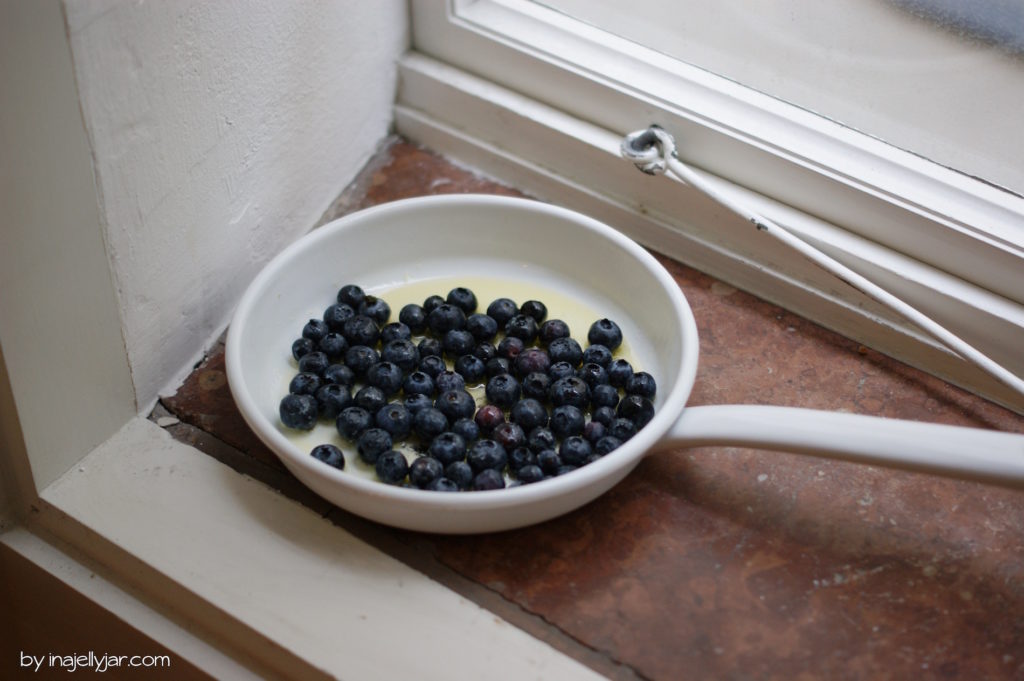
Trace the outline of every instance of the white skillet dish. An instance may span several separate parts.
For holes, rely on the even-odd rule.
[[[354,213],[315,230],[280,253],[257,276],[240,301],[227,336],[226,363],[231,392],[246,422],[297,478],[322,497],[348,511],[385,524],[420,531],[444,533],[475,533],[510,529],[548,520],[593,500],[625,477],[647,454],[662,449],[692,445],[727,444],[794,451],[1015,484],[1024,484],[1024,436],[988,431],[800,409],[754,406],[685,407],[697,373],[698,337],[692,313],[676,282],[646,250],[606,225],[569,210],[529,200],[485,195],[449,195],[403,200]],[[495,491],[442,493],[393,486],[332,468],[314,459],[279,422],[278,407],[294,369],[287,364],[291,344],[307,319],[320,317],[341,285],[355,283],[372,293],[415,281],[464,277],[468,280],[496,276],[527,281],[576,299],[620,323],[638,367],[651,373],[658,381],[655,417],[635,436],[606,456],[571,473],[537,483]]]

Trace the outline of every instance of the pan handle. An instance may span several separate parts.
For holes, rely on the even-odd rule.
[[[1024,435],[989,430],[801,408],[754,405],[688,406],[662,442],[663,447],[719,445],[777,450],[975,480],[1024,489]]]

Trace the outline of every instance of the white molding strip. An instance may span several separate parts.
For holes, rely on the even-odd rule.
[[[858,341],[1024,413],[1024,399],[935,344],[879,306],[769,239],[758,239],[755,229],[697,192],[668,178],[645,176],[617,155],[621,136],[544,104],[416,52],[402,59],[396,122],[399,133],[542,199],[563,204],[607,222],[647,246],[784,307]],[[1024,330],[1023,305],[797,209],[720,179],[722,186],[770,218],[805,237],[836,258],[911,302],[1018,373],[1024,373],[1024,362],[1016,343]]]
[[[264,678],[439,679],[461,678],[590,680],[601,678],[597,673],[411,568],[368,545],[311,510],[179,441],[151,422],[138,416],[41,493],[30,529],[52,534],[83,552],[178,617],[206,641],[239,658]]]

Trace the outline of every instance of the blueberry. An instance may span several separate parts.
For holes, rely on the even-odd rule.
[[[394,395],[402,388],[403,378],[403,373],[401,368],[397,365],[391,362],[385,360],[376,363],[367,370],[365,378],[367,384],[379,388],[387,398]]]
[[[320,375],[329,366],[330,361],[326,354],[319,350],[315,350],[302,356],[298,362],[300,372],[308,372]]]
[[[480,428],[472,418],[458,418],[451,425],[451,432],[458,435],[463,438],[465,442],[472,442],[480,437]]]
[[[531,398],[523,398],[512,407],[510,411],[510,420],[517,423],[527,432],[529,432],[539,426],[546,426],[548,421],[548,414],[543,404],[538,400]]]
[[[323,373],[324,380],[329,383],[334,383],[351,387],[356,379],[353,372],[347,365],[336,363],[328,366]]]
[[[656,393],[656,382],[652,375],[646,372],[640,371],[633,374],[627,381],[624,387],[626,393],[640,396],[652,400]]]
[[[500,341],[497,346],[497,355],[512,362],[525,347],[525,343],[522,339],[510,336],[507,336]]]
[[[474,418],[474,422],[482,433],[489,435],[493,430],[503,423],[505,423],[505,415],[500,406],[493,404],[487,404],[480,407],[476,412]]]
[[[430,375],[420,370],[415,370],[406,375],[403,380],[402,387],[404,392],[407,396],[415,394],[433,395],[434,391],[434,382]]]
[[[319,375],[311,372],[300,372],[293,377],[290,382],[288,392],[292,394],[301,395],[315,395],[323,383]]]
[[[552,380],[547,373],[534,372],[526,375],[523,379],[521,385],[522,396],[532,398],[539,400],[546,400]]]
[[[503,409],[508,409],[520,399],[521,389],[519,382],[510,374],[500,374],[489,379],[486,384],[485,391],[486,396],[489,402]]]
[[[606,318],[593,322],[588,331],[587,338],[589,344],[598,344],[606,346],[610,350],[616,350],[622,342],[623,338],[622,331],[616,323]]]
[[[345,468],[345,460],[343,452],[336,446],[332,444],[321,444],[314,447],[310,453],[312,457],[324,463],[340,470]]]
[[[396,339],[390,341],[383,345],[381,352],[381,358],[398,366],[404,372],[408,372],[414,370],[420,362],[420,355],[419,351],[412,341],[407,339]]]
[[[576,370],[574,365],[567,361],[559,361],[552,364],[548,371],[548,375],[552,382],[564,377],[575,376]]]
[[[356,310],[364,302],[366,295],[362,288],[357,285],[349,284],[341,287],[338,292],[336,298],[337,302],[346,304]]]
[[[442,347],[444,352],[444,356],[450,359],[454,359],[464,355],[470,354],[474,348],[476,342],[471,333],[463,329],[453,329],[446,332],[442,339]]]
[[[501,489],[505,488],[505,481],[502,475],[498,471],[491,469],[487,469],[482,471],[474,477],[471,487],[474,491],[483,491]]]
[[[535,453],[548,449],[556,448],[557,440],[552,432],[547,426],[535,427],[530,431],[527,440],[527,446]]]
[[[402,453],[394,450],[390,450],[381,454],[377,459],[375,463],[375,469],[377,474],[380,479],[389,484],[399,484],[406,478],[409,469],[406,459]]]
[[[578,466],[566,464],[562,464],[564,465],[558,467],[554,473],[555,476],[559,476],[564,475],[578,469]]]
[[[527,300],[520,308],[520,313],[529,316],[535,320],[538,325],[545,321],[547,317],[547,308],[543,302],[536,300]]]
[[[372,319],[378,326],[382,326],[386,324],[390,318],[391,312],[390,306],[382,299],[371,295],[367,295],[364,300],[357,308],[358,314],[366,316]]]
[[[376,426],[385,430],[391,435],[394,440],[399,440],[408,436],[412,430],[413,418],[408,409],[401,402],[392,402],[381,407],[375,414],[375,422]]]
[[[431,396],[421,393],[407,396],[402,402],[414,417],[420,410],[434,407],[433,406],[433,400]]]
[[[324,353],[329,359],[333,361],[341,358],[348,347],[347,339],[341,334],[333,331],[326,334],[318,343],[318,349]]]
[[[344,361],[345,365],[348,366],[356,377],[363,377],[368,369],[380,360],[379,353],[374,349],[365,345],[353,345],[346,351]]]
[[[609,428],[612,422],[617,416],[613,407],[600,406],[592,410],[591,420],[600,423]]]
[[[547,345],[559,338],[571,337],[571,333],[570,328],[565,321],[558,319],[550,319],[543,322],[538,329],[538,340],[545,345]]]
[[[464,390],[466,382],[462,375],[454,371],[445,369],[434,377],[435,387],[438,393],[443,393],[452,390]]]
[[[331,331],[337,332],[341,332],[345,321],[356,315],[356,313],[353,307],[344,303],[337,303],[327,308],[323,315],[323,319]]]
[[[282,423],[289,428],[304,430],[310,430],[315,426],[318,415],[318,408],[315,398],[310,395],[301,395],[289,394],[282,399],[279,406],[279,415]]]
[[[518,480],[524,484],[529,484],[538,482],[544,479],[544,473],[540,466],[534,464],[530,464],[518,469],[516,476]]]
[[[500,445],[508,452],[524,445],[526,441],[526,436],[522,427],[515,423],[507,422],[499,425],[492,431],[491,438]]]
[[[594,445],[593,448],[594,453],[602,456],[611,452],[618,448],[622,444],[622,440],[610,435],[605,435],[597,440]]]
[[[585,418],[582,410],[575,406],[571,405],[562,405],[552,410],[549,425],[550,429],[557,439],[561,439],[582,434],[585,423]]]
[[[591,444],[583,437],[579,435],[574,435],[568,437],[563,440],[559,448],[559,454],[564,464],[575,466],[582,466],[593,453]]]
[[[342,410],[339,414],[336,420],[336,427],[340,435],[345,439],[349,441],[354,441],[368,428],[372,425],[372,417],[370,413],[361,407],[355,406],[351,406]]]
[[[491,341],[497,334],[499,326],[496,320],[491,316],[479,313],[473,313],[467,317],[465,329],[478,341]]]
[[[383,406],[387,403],[386,397],[380,389],[374,386],[363,386],[353,395],[352,406],[360,408],[369,414],[374,414]]]
[[[443,477],[444,468],[441,462],[429,456],[421,456],[414,460],[410,466],[408,473],[410,482],[414,485],[422,489],[426,488],[436,480]]]
[[[519,446],[508,453],[508,463],[510,470],[514,473],[518,472],[522,467],[530,465],[536,465],[536,455],[532,450],[525,446]]]
[[[387,395],[378,387],[371,385],[364,385],[355,392],[353,396],[353,404],[364,409],[370,413],[373,414],[387,403]]]
[[[423,303],[422,306],[427,315],[435,309],[446,302],[444,298],[438,295],[431,295],[426,298]]]
[[[577,376],[583,380],[592,390],[596,385],[608,384],[608,375],[606,369],[599,364],[591,362],[589,363],[584,363],[577,372]]]
[[[592,420],[587,422],[583,431],[583,435],[587,440],[593,444],[606,435],[606,427],[603,423]]]
[[[399,313],[399,321],[407,326],[412,333],[419,334],[423,333],[426,328],[426,312],[422,306],[414,303],[410,303],[402,307]]]
[[[454,370],[465,379],[466,384],[473,385],[481,383],[486,376],[486,366],[484,361],[470,354],[466,354],[459,357],[454,363]]]
[[[329,419],[335,419],[344,408],[352,405],[353,401],[352,394],[347,386],[332,383],[321,386],[314,395],[318,405],[319,416]]]
[[[301,333],[302,337],[308,338],[316,344],[322,337],[327,334],[330,330],[326,323],[320,319],[310,319],[304,326]]]
[[[469,489],[472,483],[474,476],[474,472],[468,463],[462,459],[448,464],[445,468],[445,477],[453,481],[459,489]]]
[[[293,358],[297,360],[315,349],[315,344],[309,338],[301,337],[293,342],[291,350]]]
[[[584,350],[582,360],[583,364],[590,363],[595,363],[607,369],[613,358],[612,352],[605,345],[595,344],[589,346]]]
[[[458,307],[467,315],[472,314],[477,308],[478,302],[476,297],[472,290],[464,287],[457,287],[448,292],[446,299],[447,303]]]
[[[416,370],[423,372],[433,380],[436,379],[437,375],[443,371],[447,370],[447,366],[442,357],[438,355],[422,355],[421,351],[421,359]]]
[[[513,363],[513,373],[518,376],[522,377],[534,372],[547,373],[551,365],[551,359],[548,353],[543,349],[534,347],[525,349],[517,355]]]
[[[412,336],[412,331],[409,326],[401,322],[391,322],[380,328],[380,341],[384,344],[394,340],[411,340]]]
[[[435,335],[440,336],[451,330],[464,328],[466,323],[466,316],[462,309],[454,305],[443,303],[431,311],[427,317],[427,324],[429,328]]]
[[[618,404],[619,398],[619,394],[618,389],[607,383],[592,386],[591,391],[591,407],[596,409],[604,406],[613,408]]]
[[[498,375],[510,373],[510,364],[509,360],[502,357],[495,357],[489,360],[486,360],[485,365],[486,375],[490,378]]]
[[[610,384],[618,388],[624,388],[629,379],[633,376],[633,368],[627,360],[620,358],[612,360],[607,368]]]
[[[576,376],[571,376],[558,379],[553,383],[549,391],[549,399],[555,407],[570,404],[581,409],[585,409],[589,406],[590,398],[590,389],[586,382]]]
[[[432,491],[447,492],[455,492],[459,491],[458,485],[450,479],[442,476],[434,480],[434,481],[427,485],[425,489]]]
[[[366,429],[358,437],[356,441],[356,449],[361,460],[370,465],[374,465],[381,454],[391,450],[393,446],[393,440],[390,434],[381,428],[372,427]]]
[[[557,469],[563,465],[562,459],[555,449],[545,449],[537,452],[537,464],[545,474],[553,475]]]
[[[464,390],[453,389],[443,392],[435,401],[435,407],[444,413],[450,423],[460,418],[469,418],[473,416],[476,410],[475,400],[469,393]]]
[[[427,449],[427,454],[438,460],[446,466],[454,462],[464,460],[466,455],[467,449],[466,440],[456,433],[451,431],[447,431],[438,435],[432,440]]]
[[[499,328],[503,328],[510,319],[520,312],[515,302],[507,298],[499,298],[490,303],[485,313],[496,321]]]
[[[431,337],[425,337],[419,341],[416,347],[420,357],[423,358],[430,356],[434,356],[441,357],[443,354],[443,349],[439,339]]]
[[[493,439],[481,439],[474,443],[469,449],[466,456],[466,460],[476,473],[486,469],[502,470],[507,464],[507,454],[505,448]]]
[[[619,403],[616,409],[616,415],[621,418],[630,419],[638,430],[644,426],[653,418],[655,410],[652,402],[645,397],[635,394],[627,394]]]
[[[538,331],[538,325],[536,320],[531,316],[524,314],[518,314],[508,321],[504,328],[506,336],[520,339],[527,345],[531,343],[536,339]]]
[[[371,318],[365,315],[357,315],[343,322],[342,333],[351,345],[373,346],[378,342],[380,333],[377,323]]]
[[[477,357],[486,363],[492,359],[498,359],[496,346],[488,342],[479,342],[472,347],[471,354],[476,357]]]
[[[548,353],[553,363],[566,362],[575,368],[581,363],[583,354],[582,348],[576,340],[570,337],[566,337],[553,340],[548,346]]]
[[[449,424],[447,417],[438,409],[431,407],[417,411],[413,417],[413,431],[423,442],[428,443],[435,439],[438,436],[447,431]]]
[[[625,441],[631,438],[637,431],[636,424],[630,419],[622,417],[616,417],[607,427],[607,434],[621,441]]]

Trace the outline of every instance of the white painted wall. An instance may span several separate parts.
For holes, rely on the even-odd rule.
[[[408,42],[407,9],[404,0],[335,0],[328,2],[230,0],[138,3],[133,0],[64,3],[82,113],[91,145],[105,239],[121,312],[124,339],[139,411],[147,411],[160,393],[172,390],[227,323],[237,297],[265,261],[310,227],[361,167],[389,129],[396,82],[396,61]]]

